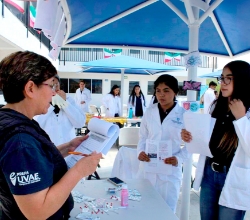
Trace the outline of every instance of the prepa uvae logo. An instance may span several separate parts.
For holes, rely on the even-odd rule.
[[[19,173],[12,172],[10,175],[10,179],[12,183],[14,186],[17,185],[26,185],[31,184],[37,182],[38,182],[42,179],[40,178],[38,173],[30,174],[29,171],[24,171],[26,172],[17,172]]]

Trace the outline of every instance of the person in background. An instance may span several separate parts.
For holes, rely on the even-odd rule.
[[[216,98],[216,97],[214,92],[217,85],[215,82],[211,81],[209,84],[209,87],[204,94],[204,113],[209,113],[209,112],[211,105]]]
[[[55,75],[54,79],[54,83],[56,95],[52,97],[52,102],[46,114],[42,114],[34,117],[34,118],[39,124],[41,128],[45,130],[45,131],[49,136],[52,142],[57,146],[67,142],[71,140],[76,137],[75,128],[82,128],[85,124],[85,115],[83,111],[76,104],[73,98],[68,95],[62,90],[60,88],[60,79],[58,75]]]
[[[201,186],[200,195],[200,210],[201,220],[227,219],[234,220],[243,220],[245,215],[246,210],[250,209],[250,148],[250,101],[249,97],[250,79],[250,65],[246,61],[232,61],[224,66],[221,76],[218,80],[221,86],[221,90],[218,99],[213,102],[211,109],[211,114],[212,118],[216,119],[214,127],[211,130],[211,136],[209,142],[209,147],[213,157],[211,158],[201,154],[197,166],[194,187],[197,191]],[[192,134],[186,130],[182,130],[181,134],[182,138],[185,142],[192,142]]]
[[[88,113],[89,111],[89,104],[91,100],[91,95],[90,90],[85,87],[85,82],[84,80],[80,80],[79,85],[80,88],[77,89],[75,95],[74,99],[75,99],[76,104],[82,109],[83,113]],[[77,134],[80,135],[81,135],[81,127],[77,128]]]
[[[33,118],[35,115],[46,114],[52,100],[52,96],[56,95],[54,81],[54,77],[57,72],[55,68],[48,59],[32,52],[26,51],[18,51],[3,59],[0,63],[0,88],[3,92],[4,99],[8,103],[0,109],[0,181],[1,185],[0,190],[0,208],[2,212],[1,220],[12,219],[47,219],[52,220],[65,219],[69,219],[70,212],[73,207],[73,199],[71,195],[71,191],[82,178],[91,174],[95,171],[102,155],[94,152],[90,155],[79,160],[72,168],[68,170],[64,157],[67,156],[69,151],[74,151],[87,137],[78,137],[66,143],[60,145],[56,147],[51,141],[49,137],[46,133]]]
[[[185,111],[176,101],[176,97],[179,91],[177,79],[171,75],[165,74],[158,77],[154,84],[155,93],[158,103],[151,106],[147,109],[142,119],[139,136],[139,141],[137,147],[138,160],[140,160],[140,166],[137,177],[140,178],[147,178],[155,188],[173,211],[175,212],[180,190],[182,175],[182,164],[189,156],[186,147],[181,148],[181,144],[182,142],[180,133],[183,126],[183,115]],[[170,157],[166,157],[165,155],[157,154],[158,159],[160,156],[163,164],[166,164],[166,169],[168,169],[167,165],[171,166],[170,174],[163,174],[155,172],[149,172],[145,170],[146,163],[150,162],[151,155],[146,152],[146,146],[148,141],[153,141],[165,148],[165,153],[170,146],[172,153]]]
[[[131,107],[132,108],[133,114],[133,116],[138,117],[142,117],[146,109],[146,103],[145,98],[143,94],[139,85],[135,85],[132,90],[128,100],[128,110],[129,112]],[[138,122],[136,123],[131,123],[131,126],[136,126],[136,124],[140,127],[140,122]]]
[[[85,82],[84,80],[80,80],[79,85],[80,88],[77,89],[75,95],[75,101],[78,106],[86,113],[89,112],[89,104],[91,100],[91,95],[90,90],[85,87]]]
[[[120,98],[120,90],[119,86],[115,85],[111,88],[111,90],[108,94],[103,97],[102,102],[103,105],[106,109],[106,117],[122,117],[121,99]]]

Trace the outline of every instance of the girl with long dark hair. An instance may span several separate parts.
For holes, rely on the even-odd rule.
[[[106,117],[122,117],[121,99],[120,98],[120,88],[118,85],[114,85],[111,89],[109,93],[103,97],[102,102],[106,109]]]
[[[175,212],[180,190],[182,175],[182,163],[187,159],[189,155],[185,147],[181,148],[181,138],[180,133],[183,126],[183,113],[186,111],[175,101],[179,90],[178,86],[178,82],[176,78],[167,74],[165,74],[158,77],[154,84],[155,93],[158,101],[158,103],[151,106],[147,109],[142,119],[140,130],[140,136],[137,148],[138,159],[140,160],[140,167],[138,173],[138,178],[144,178],[148,179],[172,210]],[[160,166],[164,167],[164,171],[159,172],[158,170],[149,171],[146,168],[151,159],[151,165],[157,160]],[[159,148],[159,152],[155,149],[153,155],[150,150]],[[166,153],[171,151],[171,154]]]
[[[200,200],[200,212],[202,220],[226,219],[235,220],[244,220],[245,211],[250,209],[250,129],[250,98],[249,94],[250,82],[250,65],[244,61],[233,61],[224,66],[221,76],[218,81],[221,85],[221,90],[218,98],[213,103],[210,110],[211,116],[216,119],[209,143],[210,150],[213,156],[212,158],[200,155],[195,178],[194,188],[198,189],[201,185]],[[192,141],[192,137],[189,131],[183,130],[181,134],[184,141],[188,142]]]
[[[132,107],[133,115],[133,116],[138,117],[142,117],[144,112],[145,112],[146,108],[146,103],[145,98],[141,89],[139,85],[135,85],[133,88],[129,97],[128,104],[128,112]],[[132,126],[136,124],[137,123],[132,124]],[[140,123],[137,125],[140,126]]]

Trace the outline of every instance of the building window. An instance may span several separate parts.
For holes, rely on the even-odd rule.
[[[148,81],[148,90],[147,95],[153,95],[154,93],[154,81]]]
[[[76,91],[79,87],[79,79],[69,79],[69,93],[75,93]]]
[[[70,92],[68,91],[69,87],[68,84],[69,86],[68,82],[68,78],[60,78],[60,89],[64,91],[66,93]]]
[[[115,85],[119,86],[121,89],[121,81],[115,81],[111,80],[111,88],[110,89]]]
[[[81,79],[84,80],[85,84],[85,88],[89,89],[91,92],[91,79]],[[80,81],[80,80],[79,79],[79,81]]]
[[[79,87],[79,83],[81,79],[71,79],[73,78],[69,79],[69,93],[75,93],[76,91]],[[91,79],[83,79],[85,83],[85,87],[91,91]]]
[[[75,93],[76,91],[79,87],[79,83],[81,79],[75,79],[61,78],[60,81],[60,86],[62,90],[66,93]],[[102,80],[100,79],[83,79],[85,82],[85,87],[90,90],[93,94],[102,94]]]
[[[92,79],[92,94],[102,94],[102,80],[96,79]]]
[[[139,85],[139,81],[129,81],[129,95],[130,95],[135,85]]]
[[[133,54],[140,54],[140,50],[138,50],[130,49],[130,53]]]

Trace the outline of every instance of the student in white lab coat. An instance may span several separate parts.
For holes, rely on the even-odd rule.
[[[204,113],[209,113],[211,105],[216,98],[215,91],[217,84],[215,82],[211,81],[209,84],[209,87],[204,94]]]
[[[89,104],[91,100],[91,95],[90,90],[85,87],[85,82],[84,80],[80,80],[79,85],[80,88],[77,89],[75,95],[75,101],[78,106],[83,110],[84,113],[89,112]]]
[[[176,101],[176,96],[179,90],[178,87],[178,82],[176,78],[170,75],[166,74],[158,77],[154,83],[154,87],[158,103],[156,103],[147,109],[141,123],[139,141],[137,148],[138,158],[141,161],[138,173],[138,177],[148,179],[170,207],[175,212],[181,185],[182,173],[182,164],[184,160],[188,158],[189,155],[185,147],[181,148],[181,137],[180,133],[183,126],[183,114],[185,111]],[[161,155],[157,155],[157,159],[162,160],[162,163],[166,164],[166,169],[168,169],[167,163],[172,170],[170,175],[145,171],[145,163],[149,162],[151,155],[146,154],[146,140],[150,140],[158,142],[163,141],[170,141],[172,146],[172,156],[166,158]]]
[[[122,117],[121,99],[120,98],[120,90],[119,86],[115,85],[111,88],[111,90],[108,94],[103,97],[102,102],[103,105],[106,109],[106,117]]]
[[[144,111],[145,113],[146,107],[146,103],[144,95],[139,85],[135,85],[129,97],[127,106],[129,111],[130,108],[132,108],[134,116],[139,117],[143,116]],[[137,105],[139,102],[139,106],[138,113],[137,112]]]
[[[58,75],[56,75],[54,81],[54,85],[56,85],[56,89],[55,91],[58,97],[62,104],[56,103],[58,105],[53,105],[51,104],[49,108],[47,113],[43,115],[35,116],[34,119],[39,123],[40,127],[44,129],[50,137],[51,141],[57,146],[70,141],[71,140],[76,137],[75,132],[75,128],[82,128],[85,124],[85,115],[83,111],[77,106],[73,98],[67,95],[66,95],[64,91],[60,89],[60,79]]]
[[[146,110],[146,103],[144,95],[139,85],[135,85],[129,97],[127,106],[128,108],[128,116],[129,114],[130,108],[131,108],[133,112],[133,116],[138,117],[142,117],[144,113]],[[131,126],[136,126],[136,124],[140,127],[140,122],[138,122],[136,123],[131,123]]]
[[[200,208],[201,220],[227,219],[234,220],[244,220],[245,210],[250,210],[250,100],[249,96],[250,80],[250,65],[244,61],[232,61],[225,66],[221,75],[218,81],[221,85],[221,90],[218,99],[214,101],[211,110],[211,116],[217,120],[212,130],[209,145],[210,150],[213,156],[212,158],[200,155],[199,161],[197,165],[194,187],[197,191],[201,186],[200,197]],[[183,130],[181,134],[184,142],[192,142],[192,137],[189,131]]]

